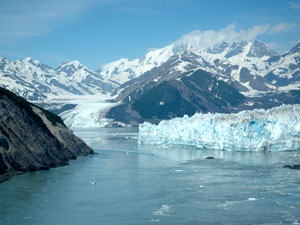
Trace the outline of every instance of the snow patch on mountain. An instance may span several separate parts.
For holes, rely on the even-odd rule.
[[[294,53],[289,55],[285,57],[282,57],[276,65],[276,67],[273,71],[274,74],[281,78],[286,78],[291,79],[294,71],[292,65],[297,65],[299,62],[300,52],[296,52]]]

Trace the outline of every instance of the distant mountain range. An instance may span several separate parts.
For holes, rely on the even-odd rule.
[[[65,61],[61,65],[54,69],[28,57],[23,60],[10,61],[4,58],[0,58],[0,72],[1,86],[8,89],[30,101],[38,101],[42,102],[54,96],[63,96],[67,97],[71,95],[83,95],[101,93],[105,93],[113,91],[118,85],[116,82],[108,80],[106,78],[82,65],[77,61],[69,62]]]
[[[100,93],[105,94],[111,94],[112,99],[121,103],[107,111],[106,117],[119,121],[135,125],[146,120],[154,122],[186,114],[192,114],[196,112],[231,112],[260,107],[268,108],[285,103],[300,103],[298,92],[300,88],[300,43],[285,54],[280,55],[263,43],[256,40],[229,43],[223,42],[205,49],[199,44],[179,40],[165,47],[148,52],[143,58],[132,60],[123,59],[101,66],[97,71],[93,71],[84,66],[77,61],[63,63],[55,69],[28,58],[23,60],[11,61],[0,57],[0,72],[1,86],[6,88],[31,101],[43,102],[56,96],[82,96]]]

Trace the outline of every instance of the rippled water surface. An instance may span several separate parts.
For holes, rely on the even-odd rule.
[[[296,152],[239,152],[211,151],[180,147],[137,146],[137,129],[115,129],[95,129],[75,130],[75,133],[83,139],[99,154],[86,157],[80,157],[67,166],[39,172],[29,173],[11,178],[8,182],[0,183],[0,224],[27,225],[95,225],[126,224],[130,225],[159,224],[164,224],[168,225],[181,224],[191,225],[196,224],[300,224],[300,171],[281,168],[286,164],[300,163],[300,158]],[[206,157],[215,157],[207,160]]]

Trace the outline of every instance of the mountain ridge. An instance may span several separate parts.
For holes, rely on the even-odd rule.
[[[33,102],[39,102],[53,111],[61,113],[66,110],[71,111],[63,115],[74,118],[72,124],[82,124],[75,119],[76,115],[71,112],[79,113],[80,109],[84,109],[83,104],[80,108],[76,106],[82,102],[82,97],[91,98],[98,105],[89,115],[95,121],[101,121],[93,116],[98,115],[104,116],[106,111],[110,119],[110,107],[121,107],[128,112],[136,114],[132,108],[123,106],[115,106],[123,103],[127,104],[130,99],[136,99],[141,90],[154,88],[164,82],[170,82],[172,90],[181,92],[173,84],[182,79],[184,75],[192,71],[201,70],[211,74],[213,78],[226,83],[248,99],[245,104],[249,104],[253,106],[245,105],[238,110],[264,106],[269,107],[288,102],[298,102],[293,98],[288,100],[290,90],[300,90],[300,48],[298,44],[288,52],[280,55],[263,43],[256,40],[227,43],[223,41],[211,47],[199,47],[199,43],[194,44],[183,41],[173,43],[163,48],[150,51],[140,59],[129,60],[124,58],[103,66],[97,71],[91,70],[77,61],[65,61],[54,69],[30,58],[26,58],[22,60],[10,61],[2,57],[0,59],[0,70],[1,86],[5,87]],[[99,95],[99,104],[94,100]],[[55,99],[60,99],[56,107]],[[79,101],[66,101],[71,98]],[[105,110],[100,113],[96,110]],[[86,114],[83,113],[79,119]]]
[[[119,76],[123,78],[118,78],[123,83],[131,79],[139,76],[147,71],[159,66],[168,60],[171,56],[188,51],[195,53],[203,57],[206,61],[210,61],[211,64],[211,58],[227,58],[227,59],[237,55],[243,52],[243,48],[247,46],[249,48],[246,54],[247,58],[261,58],[265,57],[265,59],[278,54],[273,50],[272,50],[263,43],[256,40],[250,41],[234,42],[230,44],[223,42],[216,45],[210,48],[203,48],[198,45],[194,46],[188,43],[181,41],[177,41],[163,48],[157,49],[150,51],[146,54],[140,59],[136,59],[130,60],[126,59],[122,59],[112,62],[100,67],[97,71],[103,76],[107,76],[109,78],[113,78]],[[217,47],[223,45],[223,52],[218,52],[214,51]]]
[[[150,108],[154,109],[156,107],[164,108],[165,100],[153,102],[150,97],[150,93],[154,96],[152,89],[161,93],[160,99],[168,98],[168,94],[160,90],[166,88],[166,84],[162,88],[162,83],[167,82],[168,88],[174,93],[181,93],[181,97],[187,100],[184,96],[190,95],[189,91],[182,92],[180,85],[174,86],[174,82],[180,81],[199,70],[208,72],[211,75],[209,79],[212,83],[214,79],[224,82],[246,97],[237,108],[233,107],[228,110],[215,107],[211,107],[209,102],[204,103],[204,107],[196,108],[202,112],[236,112],[247,109],[261,108],[268,108],[287,103],[300,103],[290,91],[292,89],[300,89],[300,83],[294,74],[290,74],[285,85],[277,85],[267,74],[274,69],[278,69],[276,66],[281,64],[286,61],[293,61],[289,59],[294,57],[294,62],[299,63],[290,69],[296,72],[300,69],[299,58],[300,52],[297,47],[283,55],[278,55],[263,44],[257,41],[251,42],[247,41],[230,45],[225,42],[208,50],[213,53],[207,53],[207,51],[197,50],[193,51],[189,50],[171,56],[167,61],[137,77],[122,84],[116,91],[117,95],[116,100],[120,101],[124,104],[111,108],[106,117],[131,123],[136,125],[141,122],[148,121],[156,123],[163,119],[169,119],[173,117],[171,113],[168,117],[160,118],[156,115],[149,116],[147,113],[143,112],[143,108],[149,108],[140,101],[148,102]],[[207,88],[206,99],[211,99],[215,96]],[[127,112],[123,119],[117,115],[123,112]],[[180,108],[189,108],[186,103]],[[194,100],[189,99],[187,103],[192,104]],[[189,110],[183,111],[179,116],[184,112],[189,115]],[[274,75],[275,79],[280,79],[279,76]],[[143,107],[135,107],[135,105],[143,105]],[[159,105],[160,101],[164,104]],[[168,100],[173,102],[172,98]],[[195,108],[191,111],[195,112]]]
[[[9,60],[2,57],[0,60],[0,70],[1,86],[7,88],[30,101],[46,101],[49,97],[58,96],[81,95],[111,92],[117,85],[112,81],[105,79],[95,72],[82,65],[79,61],[67,62],[62,63],[61,65],[54,69],[49,66],[42,64],[38,60],[33,61],[29,56],[22,60]]]

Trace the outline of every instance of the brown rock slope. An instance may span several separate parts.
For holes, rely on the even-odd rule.
[[[17,96],[6,89],[0,88],[0,182],[15,174],[32,171],[47,169],[68,164],[68,160],[75,159],[79,155],[93,154],[93,150],[88,147],[84,142],[73,134],[64,124],[60,117],[47,111],[37,107],[29,103],[22,98]]]

